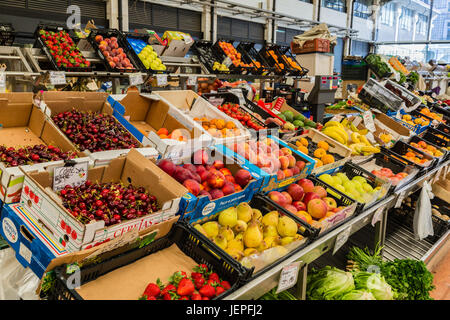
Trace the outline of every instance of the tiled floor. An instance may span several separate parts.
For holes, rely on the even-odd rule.
[[[430,295],[436,300],[450,300],[450,251],[448,251],[446,255],[436,266],[432,272],[434,275],[434,284],[436,287]]]

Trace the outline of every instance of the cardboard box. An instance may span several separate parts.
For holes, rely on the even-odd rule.
[[[83,157],[82,161],[88,161],[87,154],[79,151],[70,143],[56,126],[46,118],[45,114],[38,108],[33,106],[32,93],[4,93],[0,95],[0,122],[1,126],[0,135],[0,144],[9,147],[33,146],[38,144],[51,145],[58,147],[64,152],[72,151],[77,153],[78,157]],[[24,178],[22,171],[17,167],[7,167],[4,162],[0,162],[0,200],[6,203],[13,203],[19,201]],[[23,170],[28,171],[55,166],[60,166],[65,162],[63,160],[22,166]]]
[[[179,31],[165,31],[162,38],[163,40],[167,40],[167,45],[162,55],[165,56],[180,57],[184,57],[188,52],[190,48],[194,43],[194,39],[188,33],[184,33]]]
[[[255,177],[261,177],[262,179],[261,187],[259,191],[265,193],[272,191],[278,190],[297,181],[302,178],[312,173],[316,162],[314,159],[292,148],[285,142],[273,136],[266,136],[274,141],[279,145],[280,149],[285,147],[291,150],[293,155],[297,161],[304,161],[306,164],[302,172],[294,176],[279,180],[276,173],[271,175],[258,166],[232,150],[232,146],[218,145],[214,147],[217,150],[229,157],[233,158],[244,168],[250,171],[251,174]]]
[[[406,140],[410,138],[413,134],[412,132],[390,117],[383,113],[376,110],[371,110],[375,116],[374,122],[376,130],[374,134],[375,137],[379,137],[380,133],[386,132],[391,134],[394,141],[402,139],[402,140]]]
[[[104,92],[61,92],[49,91],[43,93],[42,98],[41,108],[43,108],[46,115],[50,118],[49,121],[57,127],[51,119],[51,117],[59,113],[75,109],[81,111],[99,112],[110,115],[114,115],[114,111],[108,100],[108,94]],[[119,150],[110,150],[101,152],[99,156],[97,152],[92,153],[87,150],[83,151],[95,162],[99,160],[105,161],[107,156],[110,159],[114,159],[129,151],[129,149],[121,149]],[[72,143],[64,133],[62,133],[67,142],[71,144],[77,151],[79,149]],[[143,145],[137,138],[136,141],[139,145],[139,148],[148,147],[153,147],[150,145]],[[143,154],[148,155],[148,151],[142,151]],[[129,129],[124,126],[127,131]]]
[[[305,54],[297,54],[295,58],[298,63],[304,68],[308,69],[308,76],[325,75],[333,75],[334,59],[334,55],[327,53],[309,53]]]
[[[52,190],[53,182],[52,172],[44,170],[25,173],[24,186],[21,197],[21,205],[53,232],[55,237],[64,239],[63,246],[69,251],[77,251],[109,240],[119,236],[133,229],[141,230],[147,228],[151,225],[157,224],[174,217],[179,211],[180,198],[187,193],[187,189],[177,183],[150,160],[141,155],[138,151],[133,149],[124,157],[117,158],[111,161],[109,165],[88,169],[87,179],[101,182],[121,182],[127,185],[131,183],[135,186],[143,187],[156,197],[161,210],[155,213],[106,227],[103,220],[85,225],[75,218],[64,208],[60,197]]]
[[[10,246],[16,253],[17,259],[24,268],[28,267],[35,273],[38,278],[42,278],[48,266],[53,259],[63,256],[68,252],[61,243],[55,240],[50,230],[48,230],[22,206],[18,204],[12,204],[3,206],[1,217],[1,224],[0,233]]]
[[[155,95],[144,95],[137,92],[130,92],[125,95],[120,95],[110,96],[109,101],[113,104],[114,115],[119,122],[124,126],[141,142],[145,145],[155,147],[162,157],[182,157],[187,154],[191,154],[193,149],[197,149],[209,146],[212,142],[211,137],[205,134],[201,126],[172,106],[166,101]],[[156,132],[161,128],[165,128],[170,132],[176,129],[180,129],[190,136],[190,140],[186,142],[179,141],[172,139],[161,139]]]
[[[237,120],[225,114],[216,107],[193,91],[189,90],[179,90],[175,91],[159,91],[155,93],[173,107],[181,111],[198,126],[199,126],[204,134],[209,136],[212,140],[212,145],[221,144],[225,144],[235,142],[248,140],[251,136],[250,132]],[[202,117],[223,119],[227,121],[232,121],[242,134],[238,136],[222,138],[213,136],[201,126],[201,124],[193,120],[195,118],[200,118]]]

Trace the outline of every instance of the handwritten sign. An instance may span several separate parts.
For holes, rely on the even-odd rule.
[[[129,79],[130,82],[130,86],[135,86],[139,85],[143,83],[143,78],[141,74],[139,73],[135,73],[137,74],[130,74]]]
[[[297,282],[300,263],[302,262],[298,261],[284,267],[281,272],[279,281],[276,293],[278,293],[286,290],[293,287]]]
[[[67,185],[73,186],[73,187],[82,185],[86,182],[88,174],[88,162],[81,162],[83,163],[78,163],[72,166],[59,167],[54,169],[53,188],[54,191],[59,191],[63,189]]]
[[[373,119],[372,113],[369,109],[368,111],[365,111],[363,115],[363,118],[365,126],[369,131],[373,132],[376,130],[375,125]]]
[[[187,85],[191,86],[195,86],[197,83],[197,76],[189,76],[187,80]]]
[[[158,87],[159,86],[166,86],[168,83],[167,79],[167,75],[165,74],[158,74],[160,75],[156,75],[156,79]]]
[[[53,85],[65,85],[66,83],[66,81],[65,72],[61,71],[50,71],[50,83]]]

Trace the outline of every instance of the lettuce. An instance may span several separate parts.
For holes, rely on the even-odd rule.
[[[314,271],[308,275],[307,284],[307,298],[311,300],[335,300],[346,293],[352,291],[355,287],[353,277],[351,273],[332,267],[328,266],[318,271]]]
[[[340,299],[343,300],[376,300],[372,293],[362,290],[353,290],[343,295]]]
[[[356,289],[368,291],[372,293],[374,297],[378,300],[393,300],[394,296],[394,292],[392,290],[391,286],[387,283],[382,275],[377,273],[362,272],[358,272],[354,274],[354,280]]]

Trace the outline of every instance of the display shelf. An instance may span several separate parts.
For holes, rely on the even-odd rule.
[[[302,266],[299,273],[299,279],[297,283],[297,297],[301,299],[305,299],[306,280],[308,264],[313,262],[334,248],[337,237],[343,232],[350,228],[350,236],[371,223],[374,215],[380,208],[384,208],[379,221],[376,225],[375,236],[375,243],[379,243],[384,247],[387,227],[387,209],[395,205],[399,197],[403,198],[408,194],[420,188],[420,184],[424,181],[433,178],[440,168],[449,165],[450,161],[448,160],[440,166],[435,168],[413,181],[396,193],[390,195],[374,206],[364,211],[346,223],[337,228],[331,232],[318,239],[286,260],[281,264],[275,266],[257,278],[246,284],[225,298],[228,300],[240,300],[257,299],[278,285],[280,273],[284,267],[300,260]],[[431,251],[427,251],[422,257],[433,255]],[[436,247],[430,246],[429,250]]]

